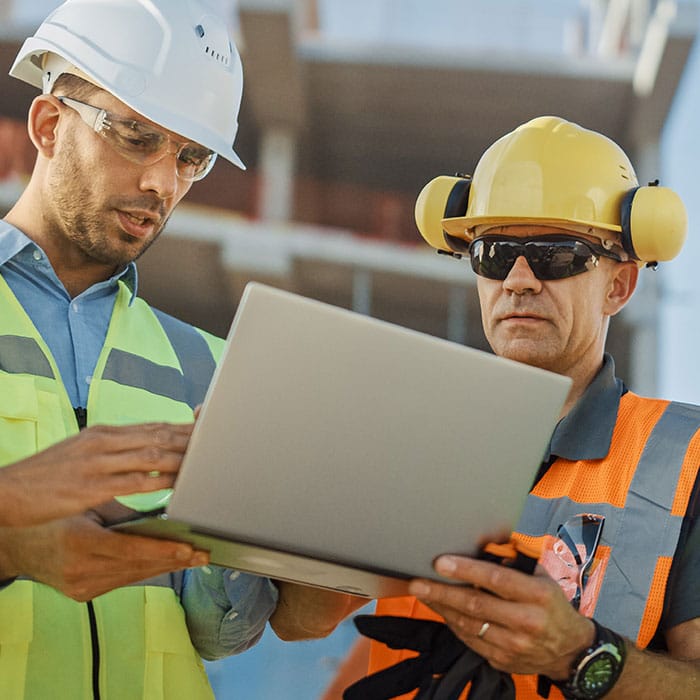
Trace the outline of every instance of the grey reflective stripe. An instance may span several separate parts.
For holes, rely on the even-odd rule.
[[[0,370],[14,374],[24,373],[42,377],[55,378],[47,358],[34,338],[10,335],[0,335]]]
[[[145,390],[151,393],[185,403],[187,399],[184,379],[180,371],[172,367],[163,366],[137,355],[113,348],[110,352],[102,376],[102,380],[111,380],[123,385]]]
[[[110,352],[102,375],[103,379],[111,380],[123,385],[137,388],[184,403],[193,408],[202,402],[216,365],[214,358],[203,336],[191,326],[155,310],[153,310],[165,332],[178,359],[183,372],[173,367],[160,365],[138,355],[114,348]]]
[[[606,516],[600,544],[611,546],[611,552],[594,615],[601,623],[634,640],[638,636],[658,559],[662,556],[673,557],[678,543],[683,518],[672,515],[670,511],[678,485],[681,469],[690,440],[700,427],[700,409],[671,402],[658,421],[647,441],[632,480],[624,509],[605,503],[581,503],[565,498],[550,499],[530,494],[517,529],[522,534],[538,537],[547,534],[554,535],[558,526],[577,513],[588,512]]]
[[[538,537],[548,534],[554,535],[558,526],[574,515],[586,512],[606,517],[602,538],[604,545],[606,533],[614,529],[614,525],[609,525],[622,517],[622,510],[608,503],[580,503],[565,497],[552,499],[530,494],[527,499],[524,509],[516,530],[521,534]]]
[[[658,421],[646,444],[629,490],[625,511],[626,517],[615,540],[615,553],[610,559],[595,612],[596,618],[611,621],[607,625],[633,640],[638,636],[657,562],[658,557],[674,557],[684,517],[671,515],[671,510],[689,442],[697,431],[700,415],[697,409],[672,402]]]
[[[204,398],[216,366],[216,362],[204,337],[193,327],[158,310],[152,309],[169,339],[179,362],[185,378],[186,403],[193,408],[202,402]]]

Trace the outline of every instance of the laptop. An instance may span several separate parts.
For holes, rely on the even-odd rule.
[[[166,511],[115,526],[120,530],[189,542],[209,551],[213,563],[252,573],[373,598],[405,594],[411,577],[440,578],[431,565],[443,553],[474,555],[485,540],[513,530],[570,388],[568,378],[252,281],[246,286],[230,330],[223,356],[211,382]]]

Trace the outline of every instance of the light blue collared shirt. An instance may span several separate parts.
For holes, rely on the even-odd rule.
[[[106,336],[119,286],[119,280],[123,280],[132,291],[132,302],[137,292],[137,271],[133,262],[106,281],[97,283],[72,299],[57,276],[44,251],[21,231],[0,219],[0,272],[43,338],[53,356],[73,406],[86,407],[91,378]],[[181,597],[193,643],[203,658],[212,659],[240,652],[256,643],[277,603],[277,589],[269,580],[212,565],[186,571]]]
[[[74,407],[86,407],[88,393],[93,371],[104,343],[118,289],[118,281],[122,278],[132,292],[132,300],[137,291],[137,273],[134,263],[130,263],[124,270],[105,281],[97,283],[72,299],[55,273],[44,251],[20,231],[4,222],[0,222],[0,269],[7,283],[33,322],[55,359],[64,385]]]

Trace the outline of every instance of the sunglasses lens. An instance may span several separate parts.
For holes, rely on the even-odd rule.
[[[510,241],[500,241],[481,238],[474,241],[470,247],[470,258],[473,271],[478,275],[491,279],[504,280],[515,262],[523,246]]]
[[[571,238],[555,239],[535,239],[492,238],[484,237],[473,241],[470,247],[470,257],[472,268],[477,275],[496,280],[505,280],[517,259],[523,255],[536,278],[545,281],[562,279],[586,272],[594,267],[596,260],[595,255],[585,242]]]

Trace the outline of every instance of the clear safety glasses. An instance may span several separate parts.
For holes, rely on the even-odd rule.
[[[216,160],[216,153],[195,143],[175,141],[166,133],[146,123],[131,119],[121,118],[100,108],[66,97],[57,97],[61,102],[78,113],[82,120],[107,142],[115,151],[131,162],[148,166],[154,164],[167,155],[176,154],[176,165],[178,177],[188,181],[197,181],[203,179],[211,170]]]
[[[604,516],[589,514],[581,514],[571,517],[557,528],[557,538],[553,545],[553,551],[572,573],[576,583],[576,590],[571,603],[577,611],[580,607],[583,591],[587,582],[589,570],[600,540],[605,519]]]
[[[551,235],[528,238],[486,235],[472,241],[469,247],[469,252],[472,268],[477,275],[494,280],[505,280],[516,261],[520,256],[524,257],[536,278],[543,281],[548,281],[562,279],[577,275],[595,268],[600,257],[607,257],[622,263],[622,258],[614,252],[583,238],[567,235]]]

